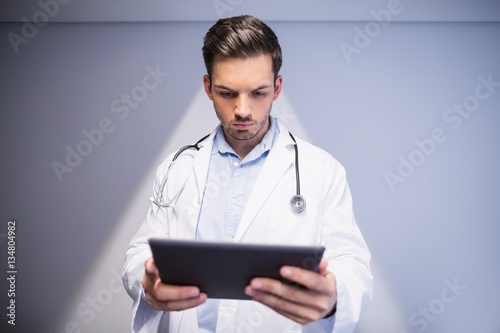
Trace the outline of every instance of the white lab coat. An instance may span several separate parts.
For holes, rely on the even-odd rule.
[[[280,132],[255,183],[234,238],[234,242],[307,245],[318,244],[326,246],[325,257],[328,261],[328,269],[335,274],[337,282],[338,300],[335,316],[302,326],[284,317],[255,301],[220,300],[217,329],[217,333],[254,332],[264,333],[291,332],[322,332],[343,333],[352,332],[362,312],[371,300],[373,283],[370,268],[370,253],[356,224],[353,212],[351,195],[348,187],[344,168],[328,153],[298,138],[301,194],[306,198],[307,206],[303,213],[297,215],[290,210],[289,200],[296,192],[293,142],[283,124],[278,122]],[[153,204],[148,211],[147,218],[131,241],[127,252],[122,281],[133,300],[132,332],[198,332],[197,309],[176,312],[164,313],[154,310],[142,296],[141,280],[144,274],[144,262],[151,254],[148,244],[149,237],[164,236],[177,239],[194,239],[207,176],[215,131],[201,144],[201,150],[187,150],[180,155],[170,173],[164,192],[167,198],[172,198],[178,191],[184,181],[188,179],[184,190],[173,208],[160,208]],[[173,153],[158,168],[153,191],[157,192],[172,158]]]

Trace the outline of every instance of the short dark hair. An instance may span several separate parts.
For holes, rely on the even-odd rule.
[[[213,67],[214,57],[219,56],[225,58],[247,58],[262,55],[270,55],[272,60],[272,68],[276,79],[282,64],[282,52],[276,35],[270,27],[260,20],[250,15],[244,15],[224,19],[220,19],[209,29],[204,38],[204,44],[202,50],[204,60],[208,75],[211,76]]]

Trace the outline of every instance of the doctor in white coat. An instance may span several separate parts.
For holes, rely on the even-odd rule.
[[[322,332],[343,333],[352,332],[363,311],[371,300],[373,283],[370,267],[370,253],[355,222],[351,197],[344,168],[328,153],[298,138],[293,138],[282,124],[270,116],[272,104],[279,96],[283,80],[278,74],[281,64],[281,50],[274,32],[260,20],[250,16],[241,16],[218,21],[205,36],[203,52],[208,74],[204,76],[204,86],[221,123],[197,148],[183,151],[172,164],[175,153],[170,155],[158,169],[153,191],[153,200],[173,201],[169,208],[152,202],[146,219],[130,243],[123,272],[123,282],[133,301],[132,332],[271,332]],[[254,278],[244,292],[254,300],[211,300],[195,286],[171,286],[161,282],[148,245],[149,238],[161,236],[177,239],[200,239],[200,229],[220,241],[301,245],[321,245],[327,248],[318,273],[284,265],[280,272],[283,276],[306,287],[301,289],[269,278]],[[225,212],[209,207],[225,207],[232,179],[232,165],[250,170],[246,177],[239,197],[244,204],[236,215],[238,219],[231,234],[219,236],[212,230],[225,229],[212,221],[224,224]],[[305,210],[299,214],[290,208],[290,198],[296,194],[296,172],[300,170],[300,191],[307,203]],[[213,182],[222,171],[229,176],[225,182]],[[168,181],[161,185],[168,172]]]

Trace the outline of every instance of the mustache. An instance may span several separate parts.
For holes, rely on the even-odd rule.
[[[248,122],[252,121],[252,117],[251,115],[244,117],[243,117],[239,115],[235,115],[235,121],[242,122]]]

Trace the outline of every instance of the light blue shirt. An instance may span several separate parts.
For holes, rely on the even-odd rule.
[[[269,152],[279,131],[275,118],[270,117],[271,126],[260,143],[242,160],[234,151],[225,139],[222,127],[218,127],[214,140],[209,168],[196,235],[196,239],[203,241],[232,241],[236,232],[251,191]],[[209,299],[197,308],[200,333],[212,333],[216,332],[219,299]]]

